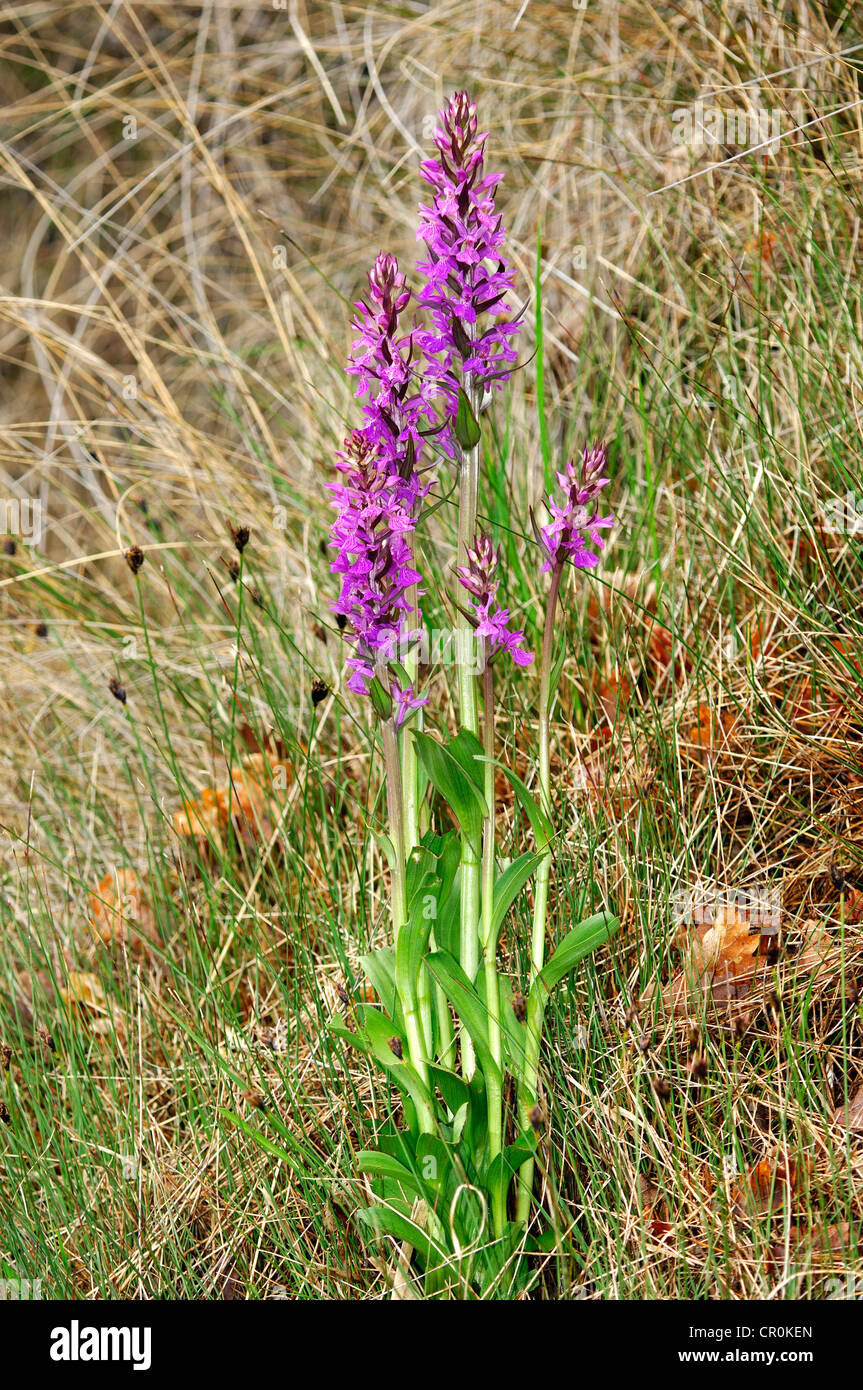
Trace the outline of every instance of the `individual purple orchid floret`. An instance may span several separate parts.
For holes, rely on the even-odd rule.
[[[362,434],[370,444],[377,446],[395,478],[397,496],[408,510],[415,510],[428,492],[432,482],[421,483],[419,462],[423,439],[421,428],[437,419],[431,401],[433,384],[418,377],[413,365],[416,332],[400,334],[400,318],[412,295],[395,257],[380,252],[368,276],[368,300],[357,301],[353,327],[358,336],[352,344],[347,371],[358,378],[356,397],[364,397]]]
[[[533,659],[533,655],[522,646],[524,631],[509,628],[509,610],[501,607],[495,600],[499,584],[496,574],[501,552],[495,549],[489,536],[477,535],[473,546],[467,549],[467,566],[458,566],[456,572],[460,583],[470,596],[475,618],[475,635],[486,640],[490,656],[501,650],[507,651],[518,666],[527,666]]]
[[[610,479],[603,475],[607,462],[607,447],[603,442],[584,448],[580,467],[574,460],[567,461],[564,471],[558,471],[557,476],[563,499],[557,501],[552,493],[546,504],[552,520],[547,526],[535,529],[545,556],[542,572],[549,572],[570,560],[576,568],[589,568],[598,564],[598,555],[588,548],[588,539],[601,551],[604,547],[601,529],[611,527],[615,521],[613,515],[601,516],[594,510],[594,503]]]
[[[342,479],[329,487],[337,514],[331,529],[330,545],[337,551],[330,570],[342,578],[341,596],[332,604],[333,611],[347,619],[346,639],[356,646],[356,654],[347,660],[351,674],[346,686],[355,693],[368,694],[371,677],[397,655],[399,645],[409,638],[408,616],[413,610],[407,593],[422,580],[414,566],[409,538],[417,522],[399,495],[398,481],[381,450],[358,430],[345,441],[345,449],[336,462]],[[389,692],[395,702],[398,723],[426,700],[415,695],[412,686],[403,691],[391,680]]]
[[[482,389],[492,384],[501,387],[517,357],[512,342],[521,327],[521,315],[508,313],[504,299],[513,287],[513,270],[502,254],[504,229],[495,209],[495,190],[503,174],[483,175],[486,134],[478,134],[476,109],[466,92],[456,92],[443,108],[433,137],[441,158],[423,162],[420,173],[435,191],[431,206],[421,205],[417,239],[426,242],[427,256],[416,267],[426,280],[417,296],[419,304],[429,311],[432,327],[416,335],[433,371],[437,368],[441,388],[455,410],[459,381]]]

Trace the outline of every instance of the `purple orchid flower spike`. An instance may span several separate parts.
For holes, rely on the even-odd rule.
[[[542,572],[549,572],[569,561],[577,568],[590,568],[597,564],[599,556],[588,548],[588,540],[601,551],[605,546],[600,530],[613,526],[614,515],[600,516],[592,507],[601,491],[611,481],[604,473],[607,463],[607,447],[603,442],[584,448],[580,467],[571,459],[557,475],[562,493],[562,500],[556,500],[553,494],[546,503],[552,520],[546,527],[534,528],[545,556]]]
[[[441,111],[434,138],[440,157],[423,163],[420,172],[434,192],[431,207],[421,204],[417,238],[426,244],[427,254],[416,266],[426,280],[418,295],[418,303],[429,311],[432,327],[418,334],[418,340],[455,411],[459,378],[482,392],[492,385],[501,387],[517,357],[512,342],[521,327],[521,315],[507,315],[505,299],[513,287],[513,270],[502,253],[505,236],[502,220],[495,210],[495,190],[503,174],[484,174],[485,134],[478,134],[476,108],[465,92],[455,92]]]
[[[432,484],[422,483],[420,463],[424,424],[435,421],[436,415],[432,403],[433,383],[418,378],[412,364],[418,350],[416,330],[402,334],[399,321],[412,296],[395,257],[381,252],[368,275],[368,301],[357,301],[353,328],[358,335],[352,345],[347,372],[358,378],[356,397],[364,397],[362,433],[368,442],[377,447],[395,478],[398,498],[409,510],[416,510]]]
[[[501,553],[495,549],[489,536],[482,534],[476,537],[473,546],[467,549],[468,565],[456,568],[459,582],[469,595],[474,614],[473,624],[476,636],[486,640],[490,657],[503,650],[510,654],[517,665],[526,666],[532,662],[534,656],[523,647],[524,631],[509,628],[509,610],[502,607],[495,601],[499,583],[496,573]]]
[[[337,552],[330,569],[342,577],[342,588],[332,610],[347,619],[346,639],[356,647],[356,654],[347,660],[351,673],[346,686],[357,694],[367,695],[373,675],[395,657],[408,635],[408,615],[414,611],[407,595],[422,579],[414,567],[409,538],[417,522],[399,495],[399,482],[382,451],[358,430],[345,441],[345,449],[336,461],[342,480],[330,486],[337,514],[331,529],[331,545]],[[395,701],[399,723],[426,700],[392,682],[389,693]]]

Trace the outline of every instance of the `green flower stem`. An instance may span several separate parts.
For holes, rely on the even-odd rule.
[[[550,734],[551,676],[553,657],[555,618],[564,566],[559,562],[553,569],[547,604],[541,659],[538,731],[539,749],[539,796],[542,809],[550,821],[551,815],[550,760]],[[531,988],[526,1025],[524,1062],[519,1093],[519,1114],[522,1130],[531,1128],[531,1113],[537,1101],[539,1058],[545,1001],[540,999],[540,990]],[[549,851],[539,864],[536,877],[531,959],[531,987],[544,965],[547,910],[551,855]],[[531,1157],[520,1168],[517,1210],[517,1221],[526,1224],[529,1214],[534,1172],[534,1161]]]
[[[404,848],[406,858],[419,842],[419,784],[417,756],[412,738],[407,736],[402,739],[401,758],[404,816]],[[406,655],[403,665],[411,683],[416,683],[418,667],[417,649],[413,645]],[[413,611],[413,620],[421,620],[418,604],[417,585],[407,591],[406,600]],[[421,728],[422,710],[418,710],[416,717]]]
[[[419,769],[414,741],[406,731],[401,740],[400,752],[401,763],[402,800],[404,815],[404,849],[405,863],[421,837],[419,822]],[[418,983],[418,1001],[425,1043],[425,1055],[431,1059],[433,1042],[432,989],[430,977],[426,967],[422,963]],[[415,645],[408,652],[403,664],[410,683],[415,685],[418,669],[418,655]],[[417,586],[413,585],[406,596],[415,620],[421,619],[418,603]],[[422,728],[422,708],[415,715],[417,727]]]
[[[479,966],[479,946],[481,865],[476,846],[463,835],[461,861],[460,945],[460,963],[470,981],[475,982]],[[479,726],[476,682],[470,658],[475,638],[469,621],[459,611],[458,617],[456,654],[460,725],[478,737]],[[476,527],[479,458],[479,444],[473,448],[463,450],[460,466],[457,564],[467,566],[467,551],[473,540]],[[466,1079],[471,1079],[477,1067],[473,1043],[466,1029],[462,1027],[460,1031],[462,1071]],[[473,409],[478,406],[477,393],[471,391]]]
[[[381,729],[384,758],[389,825],[394,854],[392,868],[391,903],[394,945],[397,949],[400,932],[407,920],[406,877],[403,792],[399,751],[399,738],[392,716],[381,720]],[[400,991],[400,1001],[405,1021],[408,1043],[409,1061],[427,1090],[429,1086],[428,1059],[422,1020],[418,1007],[418,991],[414,992],[413,997],[404,997]],[[433,1114],[429,1104],[418,1106],[418,1121],[423,1132],[432,1133],[435,1127]]]
[[[488,643],[484,642],[483,654],[484,734],[484,792],[489,813],[484,822],[482,856],[482,907],[481,940],[485,979],[489,1045],[492,1056],[503,1074],[503,1063],[499,1012],[500,992],[497,964],[497,942],[493,938],[492,922],[495,878],[495,770],[492,760],[494,756],[494,693],[493,670],[488,658]],[[502,1088],[497,1078],[486,1077],[489,1158],[494,1159],[502,1150],[503,1121]],[[501,1182],[492,1194],[492,1218],[495,1235],[502,1235],[506,1214],[506,1190]]]

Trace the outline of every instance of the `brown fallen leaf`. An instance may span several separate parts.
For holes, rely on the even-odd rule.
[[[661,994],[667,1011],[676,1017],[685,1014],[700,1000],[728,1006],[751,997],[757,982],[764,977],[774,937],[757,929],[753,935],[749,921],[739,918],[733,908],[719,905],[711,922],[683,929],[677,941],[683,955],[683,967]],[[645,1002],[650,1003],[658,989],[646,991]]]
[[[801,1225],[792,1225],[789,1230],[788,1249],[784,1240],[772,1242],[766,1264],[766,1273],[775,1274],[784,1268],[788,1256],[792,1270],[796,1265],[802,1270],[811,1273],[813,1269],[828,1270],[836,1267],[835,1256],[843,1257],[838,1269],[845,1275],[833,1281],[833,1290],[827,1297],[848,1297],[845,1293],[835,1291],[854,1284],[854,1276],[844,1273],[847,1260],[855,1249],[849,1221],[823,1228],[818,1226],[807,1228]]]
[[[291,779],[290,765],[284,761],[277,761],[261,751],[250,755],[234,768],[230,780],[215,788],[205,788],[197,799],[186,801],[173,818],[174,829],[180,836],[211,839],[221,843],[231,825],[245,843],[250,844],[259,839],[269,839],[274,831],[279,806],[283,804]]]
[[[85,1021],[90,1031],[96,1034],[105,1035],[115,1032],[121,1036],[125,1035],[122,1015],[116,1007],[108,1004],[103,987],[98,977],[90,972],[70,970],[65,983],[59,991],[71,1014]]]
[[[90,922],[97,937],[106,945],[127,943],[142,948],[146,940],[157,942],[159,936],[141,877],[133,869],[116,869],[105,876],[90,894]]]
[[[833,1118],[833,1125],[852,1132],[863,1133],[863,1086],[861,1086],[849,1100],[847,1105],[842,1105],[836,1108]]]
[[[743,717],[741,712],[726,709],[718,713],[706,704],[699,704],[696,709],[696,723],[683,732],[681,743],[684,750],[702,760],[711,760],[722,752],[728,751],[732,735]]]
[[[823,967],[827,960],[832,944],[832,939],[826,927],[814,919],[806,919],[801,926],[802,942],[800,949],[793,962],[797,974],[815,974]]]
[[[809,918],[800,927],[801,942],[797,951],[781,942],[775,926],[752,926],[746,913],[739,915],[733,906],[725,906],[717,895],[718,904],[711,922],[681,929],[677,944],[683,956],[682,968],[663,991],[657,985],[645,992],[644,999],[648,1004],[659,992],[666,1012],[676,1017],[688,1014],[701,1002],[710,1003],[721,1008],[738,1023],[750,1023],[765,1000],[774,965],[778,966],[781,976],[796,980],[820,976],[828,962],[834,941],[825,925]]]
[[[759,1215],[771,1214],[788,1206],[797,1190],[802,1176],[801,1165],[791,1158],[785,1150],[780,1150],[771,1156],[761,1160],[746,1172],[734,1185],[731,1192],[732,1205],[738,1214]]]

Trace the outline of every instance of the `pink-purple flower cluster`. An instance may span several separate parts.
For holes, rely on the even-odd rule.
[[[496,574],[501,552],[495,549],[489,536],[481,534],[475,538],[474,545],[467,549],[467,566],[458,566],[456,572],[460,583],[471,597],[471,605],[474,611],[476,636],[486,640],[490,657],[502,650],[507,651],[518,666],[527,666],[533,659],[533,655],[522,646],[524,631],[510,628],[509,623],[510,612],[495,601],[500,582]]]
[[[421,174],[434,191],[431,207],[421,204],[418,238],[426,243],[427,255],[416,267],[426,279],[417,296],[419,304],[429,311],[432,328],[420,332],[418,340],[454,411],[460,379],[477,386],[502,385],[517,357],[512,342],[521,327],[521,316],[508,314],[504,299],[513,286],[513,270],[502,254],[504,235],[501,217],[495,213],[495,189],[503,175],[483,173],[486,134],[478,134],[476,109],[466,92],[455,93],[441,111],[434,137],[440,158],[422,163]]]
[[[424,422],[436,420],[431,400],[432,384],[418,376],[413,364],[416,331],[400,334],[400,317],[412,297],[395,257],[380,252],[368,276],[368,300],[357,301],[353,328],[358,335],[352,345],[347,371],[358,378],[357,397],[363,397],[364,437],[377,447],[395,479],[398,499],[409,510],[415,510],[431,485],[421,483],[419,463]]]
[[[557,475],[563,498],[558,502],[552,494],[546,503],[552,520],[547,526],[537,529],[537,535],[545,555],[543,572],[549,572],[569,560],[578,568],[588,568],[597,565],[598,556],[588,548],[588,538],[600,551],[605,547],[600,531],[613,525],[614,515],[601,516],[594,510],[594,503],[610,479],[603,475],[607,462],[607,446],[603,442],[584,448],[580,467],[571,459]]]
[[[346,686],[357,694],[369,694],[369,681],[394,658],[408,631],[407,617],[413,610],[406,594],[422,579],[414,567],[409,537],[417,523],[399,495],[399,481],[379,447],[358,430],[345,441],[345,451],[336,458],[341,480],[330,486],[337,515],[331,529],[331,545],[338,551],[330,569],[342,577],[341,593],[332,610],[348,620],[347,639],[356,646],[356,653],[347,660],[351,673]],[[389,692],[395,702],[396,720],[400,724],[411,710],[426,702],[409,687],[404,689],[390,681]]]

